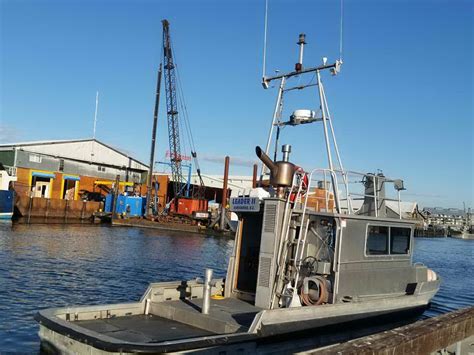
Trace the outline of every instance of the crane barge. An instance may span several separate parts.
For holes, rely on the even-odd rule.
[[[208,208],[208,202],[204,197],[205,188],[200,169],[192,137],[192,133],[188,128],[188,132],[190,136],[191,156],[194,162],[199,181],[198,185],[194,186],[190,192],[190,182],[186,183],[183,174],[183,156],[181,151],[180,126],[178,107],[178,98],[176,65],[173,52],[170,33],[170,25],[168,20],[164,19],[162,22],[163,32],[163,59],[164,77],[166,97],[166,109],[168,129],[169,147],[169,164],[171,168],[171,177],[173,189],[173,197],[168,204],[168,213],[176,215],[196,217],[196,215],[206,215]],[[185,100],[182,96],[180,100]]]

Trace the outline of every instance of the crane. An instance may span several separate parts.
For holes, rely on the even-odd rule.
[[[170,150],[170,163],[172,174],[172,181],[174,197],[174,211],[178,211],[178,199],[185,197],[185,186],[182,168],[182,163],[183,157],[181,153],[180,136],[180,124],[178,114],[178,101],[177,80],[176,65],[174,60],[171,42],[169,22],[165,18],[162,22],[163,28],[163,62],[165,86],[169,144]],[[193,191],[192,199],[197,200],[202,200],[204,196],[205,187],[202,179],[196,152],[190,129],[185,110],[184,115],[187,130],[189,137],[191,149],[191,156],[194,161],[199,180],[199,185]],[[205,208],[207,211],[207,203]]]
[[[171,45],[171,40],[169,30],[169,23],[166,19],[162,21],[163,27],[164,73],[165,83],[168,131],[170,150],[170,159],[173,184],[173,191],[176,200],[182,194],[183,176],[181,164],[182,159],[181,155],[181,151],[179,131],[179,127],[176,92],[176,78],[175,67]]]

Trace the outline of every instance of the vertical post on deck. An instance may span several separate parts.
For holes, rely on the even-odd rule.
[[[203,297],[202,310],[202,314],[209,314],[210,305],[211,289],[211,283],[212,279],[213,271],[212,269],[206,269],[205,272],[205,276],[203,288]]]

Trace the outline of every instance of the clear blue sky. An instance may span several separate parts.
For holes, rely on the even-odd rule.
[[[166,17],[171,23],[171,32],[196,145],[204,173],[222,173],[222,164],[218,162],[227,154],[234,160],[230,174],[252,174],[246,162],[255,160],[254,147],[265,143],[276,93],[275,89],[263,90],[261,84],[264,0],[228,1],[122,1],[101,0],[95,1],[1,0],[1,44],[0,142],[92,137],[95,94],[99,89],[100,99],[97,138],[148,162],[156,73],[161,56],[162,35],[161,20]],[[422,206],[462,207],[462,202],[473,205],[473,1],[434,0],[364,1],[345,0],[344,37],[344,64],[339,77],[323,77],[344,163],[347,168],[363,171],[382,169],[388,176],[403,177],[408,190],[405,199],[418,201]],[[267,70],[291,70],[297,58],[296,40],[300,31],[307,34],[305,65],[319,64],[323,55],[331,61],[339,56],[339,0],[283,1],[270,0]],[[308,169],[327,165],[322,143],[321,126],[314,124],[304,128],[286,129],[282,141],[293,144],[293,160]],[[163,105],[160,112],[157,157],[162,159],[168,146]],[[288,97],[285,115],[295,108],[309,108],[316,103]]]

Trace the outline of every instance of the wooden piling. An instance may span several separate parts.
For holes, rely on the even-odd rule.
[[[227,201],[228,189],[228,184],[229,164],[230,160],[229,156],[226,156],[225,159],[224,175],[223,186],[222,205],[221,205],[220,226],[220,230],[224,230],[225,228],[225,218]]]
[[[254,164],[253,167],[253,173],[252,184],[252,188],[256,188],[257,186],[257,171],[258,167],[257,164]]]

